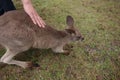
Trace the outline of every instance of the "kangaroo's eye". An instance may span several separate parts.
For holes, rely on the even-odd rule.
[[[76,34],[75,31],[76,30],[70,29],[65,29],[68,33],[72,34]]]

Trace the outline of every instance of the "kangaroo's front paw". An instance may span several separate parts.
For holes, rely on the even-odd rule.
[[[67,57],[70,53],[70,51],[66,50],[65,49],[63,55],[67,55]]]
[[[62,48],[65,50],[67,50],[72,51],[73,47],[73,45],[69,45],[67,44]]]

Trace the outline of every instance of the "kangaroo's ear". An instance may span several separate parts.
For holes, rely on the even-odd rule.
[[[73,28],[74,24],[74,19],[70,16],[68,15],[66,18],[66,22],[68,26],[68,27]]]

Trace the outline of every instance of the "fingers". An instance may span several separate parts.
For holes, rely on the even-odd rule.
[[[32,5],[31,0],[27,0],[26,2],[26,0],[22,0],[24,9],[25,11],[30,17],[34,24],[36,24],[40,27],[45,27],[45,23],[43,19],[42,21],[42,19],[38,14],[37,12]]]
[[[36,22],[37,22],[39,26],[44,28],[45,27],[45,23],[40,16],[36,16]]]
[[[32,20],[34,24],[37,24],[33,15],[34,14],[31,14],[29,15]]]
[[[38,25],[39,27],[43,27],[44,28],[46,24],[45,23],[40,16],[36,13],[32,13],[31,15],[30,13],[30,18],[32,19],[33,23]]]

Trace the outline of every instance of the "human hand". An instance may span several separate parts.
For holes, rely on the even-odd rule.
[[[32,20],[35,25],[36,23],[39,27],[43,27],[44,28],[46,24],[45,24],[44,20],[40,17],[32,5],[31,1],[29,0],[22,0],[24,9],[27,14],[29,15]]]

